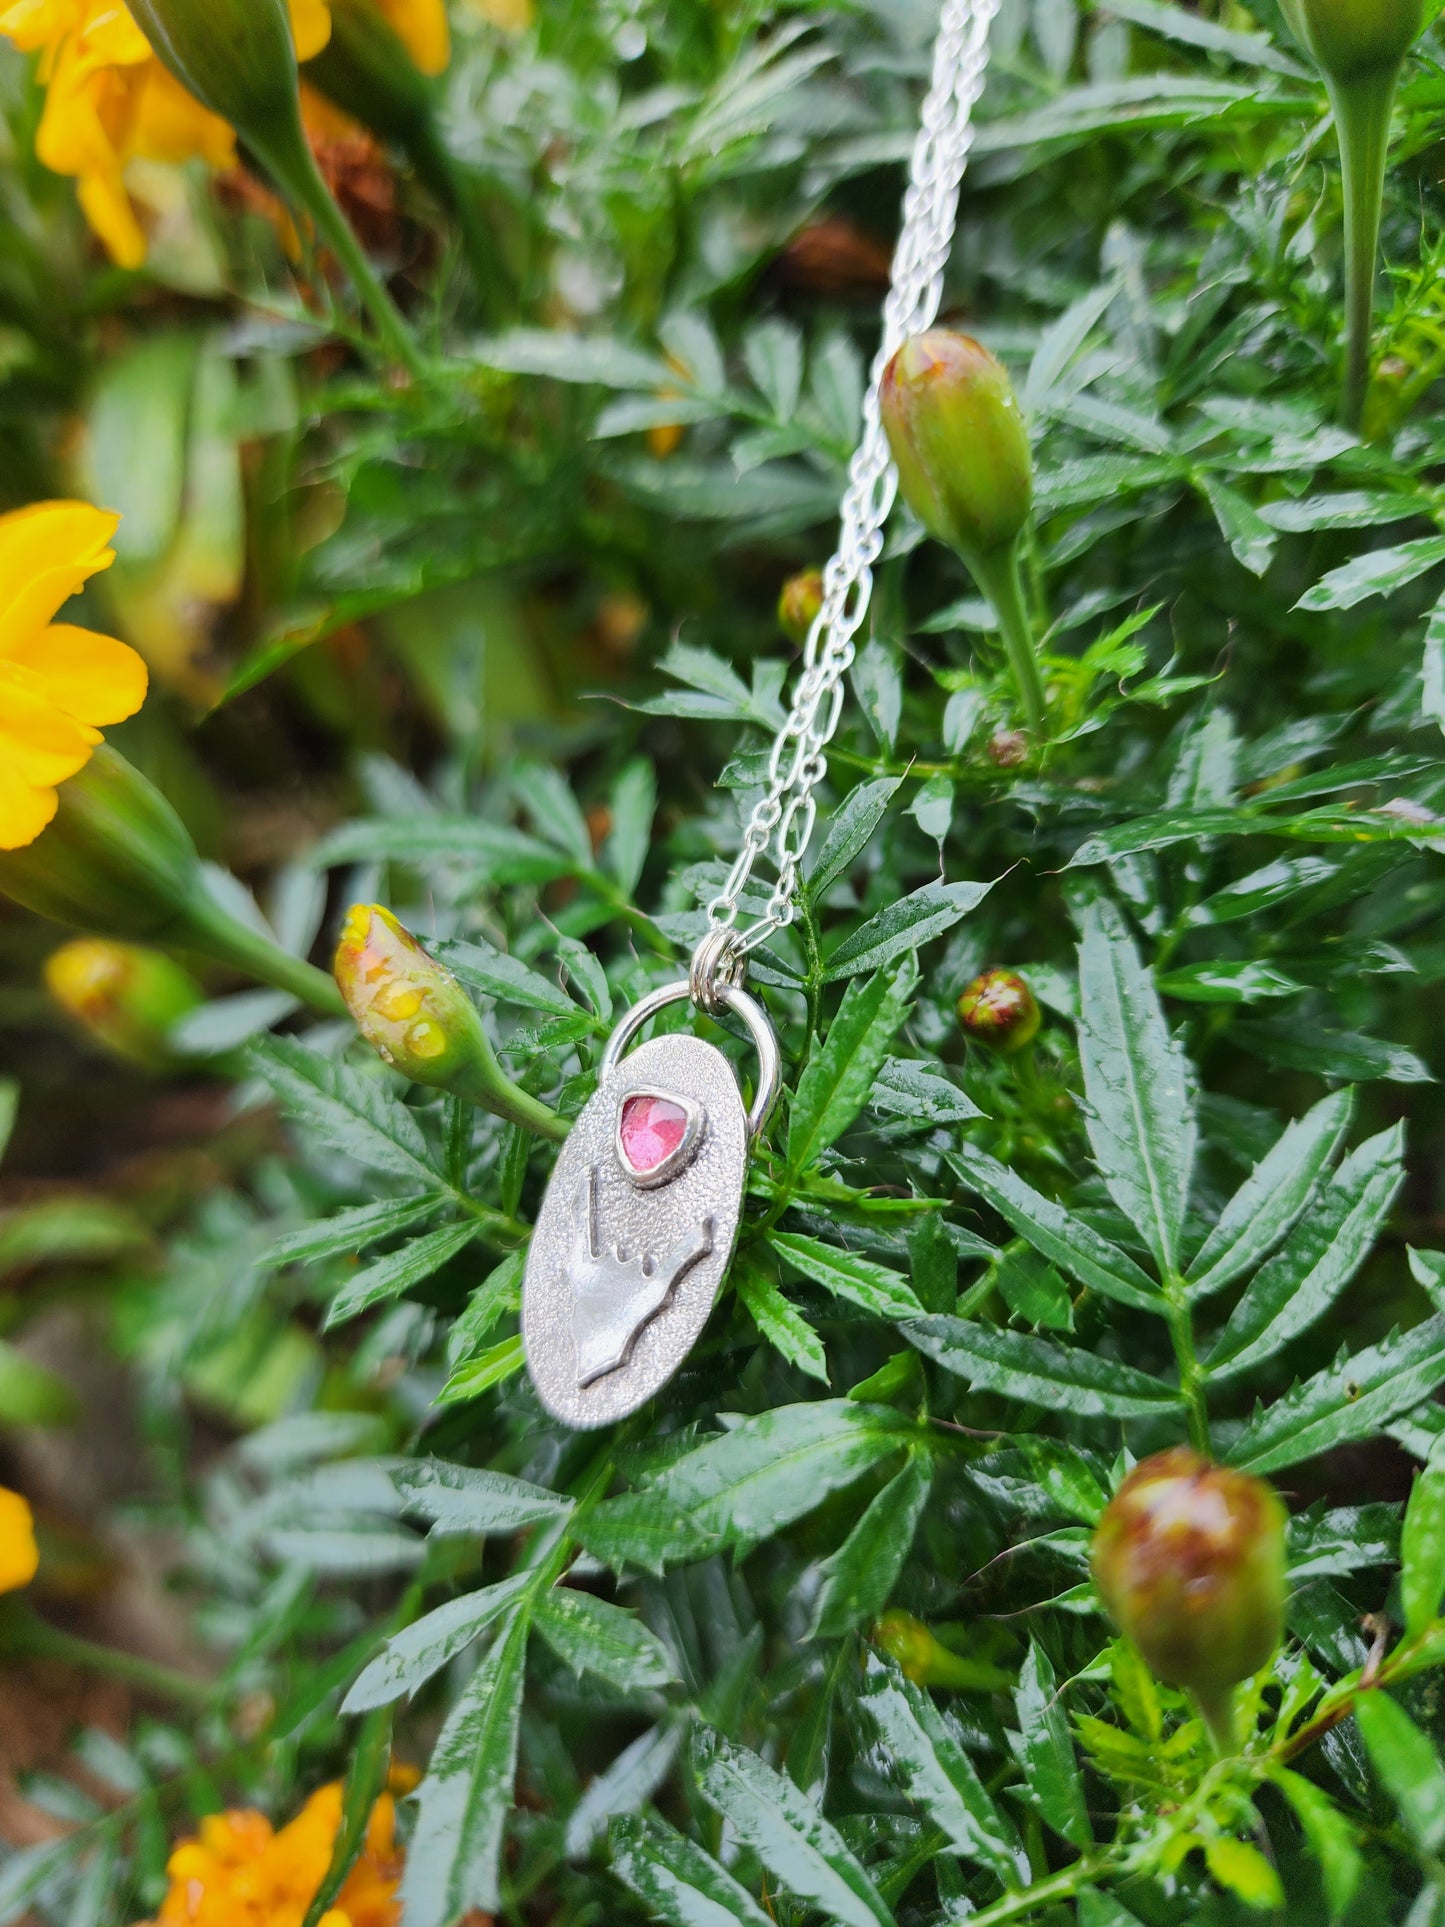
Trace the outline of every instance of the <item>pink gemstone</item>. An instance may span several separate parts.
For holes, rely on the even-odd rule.
[[[681,1105],[667,1098],[648,1093],[637,1093],[626,1098],[622,1106],[619,1133],[622,1150],[627,1163],[636,1176],[644,1177],[659,1168],[682,1144],[688,1128],[688,1113]]]

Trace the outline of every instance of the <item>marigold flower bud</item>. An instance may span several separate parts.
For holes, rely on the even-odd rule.
[[[380,905],[357,904],[347,914],[335,960],[335,976],[346,1003],[363,1036],[386,1062],[412,1081],[449,1092],[556,1140],[566,1135],[566,1124],[549,1108],[511,1083],[499,1064],[478,1011],[457,979],[426,952],[393,914]]]
[[[1424,0],[1280,0],[1289,26],[1326,78],[1347,83],[1369,73],[1396,71],[1423,29],[1425,18]]]
[[[1217,1733],[1226,1720],[1230,1690],[1265,1665],[1282,1637],[1286,1591],[1286,1510],[1272,1487],[1257,1478],[1221,1467],[1192,1449],[1180,1447],[1142,1461],[1123,1482],[1095,1529],[1091,1553],[1094,1578],[1108,1612],[1160,1680],[1192,1692]]]
[[[204,998],[199,986],[184,968],[160,951],[98,938],[77,938],[54,951],[44,966],[45,983],[53,1000],[66,1014],[108,1051],[148,1069],[160,1069],[175,1061],[166,1039],[172,1027]]]
[[[957,1019],[970,1040],[1006,1056],[1025,1049],[1038,1034],[1043,1019],[1040,1008],[1026,981],[1014,971],[996,968],[982,973],[963,992],[957,1003]]]
[[[41,916],[97,936],[128,942],[156,943],[198,953],[289,992],[323,1014],[338,1015],[342,1008],[329,978],[227,912],[208,889],[199,856],[182,821],[165,797],[137,770],[110,747],[101,746],[85,768],[59,785],[57,815],[36,840],[20,850],[0,853],[0,892]]]
[[[778,621],[785,635],[798,649],[804,647],[823,605],[825,590],[824,578],[821,571],[813,569],[792,576],[783,586],[777,607]]]
[[[1007,373],[994,356],[969,336],[935,329],[906,341],[885,370],[880,397],[881,411],[905,500],[932,535],[956,549],[967,562],[1012,545],[1024,527],[1032,507],[1033,469],[1028,434]]]
[[[31,1508],[22,1495],[0,1486],[0,1592],[15,1591],[29,1584],[38,1571],[39,1557]]]

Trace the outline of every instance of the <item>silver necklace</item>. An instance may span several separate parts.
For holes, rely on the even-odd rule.
[[[688,979],[656,989],[623,1017],[604,1052],[597,1091],[580,1114],[557,1159],[535,1228],[525,1271],[521,1330],[532,1380],[547,1411],[572,1428],[589,1429],[619,1421],[654,1395],[685,1361],[712,1310],[737,1241],[749,1155],[769,1121],[781,1090],[781,1061],[771,1022],[744,986],[751,951],[794,921],[797,881],[816,821],[816,793],[827,772],[827,747],[835,732],[898,485],[878,407],[881,378],[900,346],[935,321],[956,226],[959,192],[988,59],[988,32],[1001,0],[945,0],[883,316],[883,334],[863,406],[863,433],[851,463],[837,548],[824,573],[824,600],[807,642],[789,714],[771,749],[768,788],[753,809],[724,891],[708,906],[709,928],[693,955]],[[662,1035],[627,1054],[629,1044],[660,1010],[685,999],[711,1017],[729,1011],[744,1022],[758,1055],[758,1076],[748,1112],[728,1060],[713,1045],[686,1033]],[[761,917],[740,929],[740,901],[759,859],[771,852],[776,882]]]

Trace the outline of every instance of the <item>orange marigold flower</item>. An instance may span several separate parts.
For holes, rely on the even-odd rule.
[[[14,1591],[29,1584],[38,1570],[39,1558],[31,1509],[23,1496],[0,1486],[0,1592]]]
[[[197,1837],[181,1842],[167,1863],[170,1887],[156,1920],[142,1927],[300,1927],[328,1869],[342,1814],[342,1788],[335,1782],[314,1794],[296,1818],[278,1832],[259,1811],[239,1810],[205,1818]],[[363,1850],[331,1908],[322,1917],[321,1927],[396,1927],[401,1913],[397,1892],[404,1862],[395,1838],[395,1808],[390,1794],[383,1794],[371,1813]]]
[[[140,708],[147,690],[147,670],[134,650],[112,638],[52,620],[85,581],[115,560],[109,544],[120,517],[79,502],[40,503],[0,517],[0,851],[29,845],[51,821],[57,808],[56,785],[84,767],[102,740],[100,726],[119,722]]]
[[[137,269],[146,259],[146,239],[124,178],[132,160],[180,163],[197,157],[216,170],[231,166],[235,158],[235,135],[227,123],[204,108],[165,68],[120,0],[0,0],[0,33],[24,51],[39,51],[47,96],[35,145],[38,158],[53,171],[77,179],[80,204],[91,226],[119,266]],[[298,57],[305,59],[319,51],[330,34],[327,0],[289,0]]]

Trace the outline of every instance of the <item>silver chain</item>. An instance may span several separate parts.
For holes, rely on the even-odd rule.
[[[988,55],[988,32],[1001,0],[944,0],[931,83],[923,108],[884,313],[884,329],[863,406],[863,433],[850,465],[838,547],[825,569],[823,605],[808,637],[790,712],[771,750],[768,790],[754,808],[724,891],[708,905],[713,932],[728,932],[727,952],[737,960],[793,921],[799,872],[816,820],[816,790],[828,771],[826,751],[842,715],[845,676],[856,655],[856,637],[867,615],[886,523],[896,498],[897,478],[880,415],[880,380],[899,347],[935,321],[956,226],[960,186],[973,136],[972,113],[983,87]],[[742,931],[736,929],[742,894],[760,857],[771,847],[778,877],[762,917]]]

